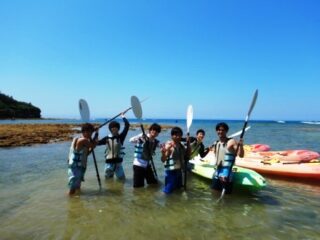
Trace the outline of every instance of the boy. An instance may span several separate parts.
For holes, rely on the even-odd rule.
[[[184,168],[185,160],[188,159],[188,155],[189,155],[184,146],[181,142],[181,139],[183,134],[182,129],[178,127],[174,127],[171,131],[171,136],[172,140],[168,141],[162,149],[161,151],[162,153],[161,159],[164,163],[165,171],[165,186],[163,190],[164,193],[168,194],[177,189],[181,188],[182,184],[182,169]]]
[[[133,165],[133,187],[135,188],[144,187],[144,180],[146,179],[147,184],[156,184],[159,182],[155,176],[157,170],[153,169],[152,170],[151,161],[153,161],[153,156],[157,147],[160,147],[159,140],[155,139],[161,131],[161,126],[154,122],[149,128],[149,133],[146,135],[140,134],[131,138],[129,141],[135,144],[135,149]]]
[[[202,129],[198,129],[196,133],[196,137],[190,137],[190,144],[191,150],[190,159],[192,159],[198,155],[199,154],[201,158],[205,157],[209,151],[210,149],[204,147],[203,140],[205,136],[205,131]]]
[[[216,125],[216,132],[219,138],[219,140],[215,142],[214,147],[214,151],[216,158],[217,165],[217,169],[213,177],[212,188],[216,190],[221,190],[224,186],[226,190],[226,193],[231,193],[232,189],[232,182],[231,173],[232,169],[231,168],[235,160],[236,156],[244,157],[243,141],[240,139],[239,143],[235,139],[227,137],[227,133],[229,129],[229,127],[226,123],[222,122]],[[236,154],[237,147],[238,151]],[[240,147],[238,148],[238,143]]]
[[[82,136],[79,138],[74,138],[71,145],[69,155],[68,163],[69,165],[68,170],[69,184],[68,182],[69,188],[69,195],[71,196],[80,191],[81,181],[83,181],[86,169],[87,163],[87,157],[91,149],[94,149],[97,143],[98,133],[97,131],[92,141],[91,136],[94,131],[94,126],[89,123],[84,123],[81,128]]]
[[[113,121],[109,123],[109,129],[111,134],[105,137],[98,141],[98,145],[106,145],[105,158],[105,179],[113,178],[115,172],[118,179],[123,180],[125,179],[125,175],[122,164],[124,155],[123,148],[124,150],[123,144],[127,134],[130,126],[129,121],[125,117],[123,112],[121,116],[125,124],[123,131],[119,135],[120,125],[117,121]]]

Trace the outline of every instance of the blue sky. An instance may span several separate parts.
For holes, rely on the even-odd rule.
[[[142,99],[150,97],[143,105],[143,118],[185,118],[187,106],[192,103],[194,110],[194,117],[200,119],[245,119],[255,89],[259,89],[259,97],[250,119],[261,120],[320,120],[319,100],[320,80],[320,1],[316,0],[228,0],[224,1],[208,0],[180,1],[120,0],[108,1],[56,0],[36,1],[0,0],[0,91],[19,100],[31,103],[41,108],[43,117],[58,117],[79,118],[78,100],[83,97],[89,104],[92,117],[110,118],[130,106],[130,96],[135,95]],[[128,113],[127,117],[133,117],[133,113]]]

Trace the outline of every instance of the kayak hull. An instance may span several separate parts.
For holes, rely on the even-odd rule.
[[[280,161],[274,162],[266,162],[261,159],[257,158],[236,158],[236,165],[239,166],[251,169],[262,174],[274,175],[275,176],[293,178],[291,179],[314,180],[320,180],[320,162],[311,163],[313,162],[305,163],[297,163],[291,162],[293,163],[287,162],[285,163]]]
[[[254,171],[249,169],[241,168],[243,167],[234,166],[233,169],[233,183],[235,188],[245,189],[251,191],[256,191],[260,190],[266,186],[266,181],[261,175]],[[198,159],[199,160],[191,160],[189,161],[191,168],[191,170],[194,174],[198,175],[207,179],[212,179],[216,169],[215,165],[209,164],[211,163],[202,162],[202,161]]]
[[[261,150],[264,149],[268,149],[262,147],[258,148],[256,147],[254,148],[252,147],[259,144],[257,144],[252,144],[254,145],[248,145],[244,146],[245,152],[245,158],[249,158],[260,159],[267,161],[271,161],[276,162],[274,161],[291,162],[308,162],[314,159],[318,159],[320,157],[320,153],[312,151],[308,150],[291,150],[277,151]],[[259,145],[260,146],[268,146],[266,145],[260,144]]]
[[[319,159],[320,153],[308,150],[294,150],[274,151],[270,151],[265,147],[259,149],[266,149],[265,151],[260,151],[250,145],[245,145],[245,154],[244,158],[236,157],[236,165],[242,167],[249,168],[262,174],[296,180],[296,179],[307,180],[320,180],[320,163]],[[263,144],[261,146],[268,146]]]

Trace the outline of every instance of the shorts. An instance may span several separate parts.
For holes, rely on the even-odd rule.
[[[220,167],[218,170],[218,176],[221,177],[228,177],[229,176],[230,168],[228,167]]]
[[[220,191],[224,188],[225,188],[226,192],[224,193],[229,194],[232,192],[233,187],[232,176],[233,175],[231,172],[230,176],[229,181],[226,183],[221,182],[220,177],[228,177],[230,170],[230,168],[228,167],[219,167],[215,174],[213,176],[211,187],[212,189]]]
[[[165,173],[165,186],[163,190],[164,193],[168,194],[172,193],[175,189],[178,189],[182,187],[182,173],[181,169],[177,169],[175,170],[166,170]]]
[[[140,187],[144,187],[144,180],[146,179],[147,184],[157,184],[158,182],[158,181],[155,177],[151,167],[149,164],[146,168],[139,166],[133,165],[133,187],[136,188]]]
[[[68,183],[70,190],[79,189],[80,189],[81,185],[81,182],[84,181],[84,176],[86,169],[86,168],[79,166],[72,166],[68,168],[68,177],[69,181]]]
[[[112,178],[114,175],[115,174],[117,178],[121,180],[125,179],[125,174],[123,168],[122,163],[106,163],[105,166],[105,178]]]

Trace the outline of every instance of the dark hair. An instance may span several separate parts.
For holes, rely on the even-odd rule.
[[[203,129],[199,129],[198,131],[197,129],[196,135],[198,135],[199,133],[203,133],[201,134],[205,135],[205,131]]]
[[[225,122],[221,122],[217,124],[216,127],[216,131],[221,127],[225,129],[227,133],[229,129],[229,127]]]
[[[112,121],[110,122],[108,127],[111,132],[111,129],[115,127],[116,128],[119,130],[120,128],[120,124],[116,121]]]
[[[94,132],[94,126],[92,124],[88,123],[83,123],[85,124],[82,124],[81,128],[81,132],[89,131]]]
[[[154,130],[159,133],[161,132],[161,126],[159,124],[155,123],[154,122],[151,126],[150,124],[149,131]]]
[[[173,127],[171,131],[171,136],[176,135],[181,135],[182,137],[183,133],[183,132],[181,128],[179,127]]]

